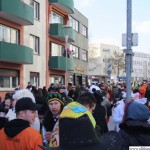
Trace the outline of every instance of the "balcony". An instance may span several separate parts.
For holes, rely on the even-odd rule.
[[[65,42],[65,38],[63,32],[63,27],[64,25],[63,24],[59,24],[55,23],[56,24],[50,24],[50,34],[49,32],[50,36],[51,37],[61,41]],[[75,34],[73,28],[71,28],[70,33],[68,38],[68,42],[74,42],[75,40]]]
[[[73,14],[74,12],[74,1],[72,0],[49,0],[49,3],[53,5],[62,10],[68,14]]]
[[[30,6],[26,4],[20,0],[0,0],[0,18],[2,18],[8,20],[17,24],[25,26],[26,25],[33,25],[34,19],[34,12],[33,7]]]
[[[49,68],[52,69],[61,70],[65,71],[66,69],[66,57],[62,56],[51,56],[50,59],[49,64]],[[73,59],[69,58],[67,58],[67,70],[70,71],[74,71],[74,63]]]
[[[23,46],[15,44],[5,42],[1,41],[0,42],[0,61],[7,62],[15,63],[20,64],[33,64],[33,50],[30,48]]]

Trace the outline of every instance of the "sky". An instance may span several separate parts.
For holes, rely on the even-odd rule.
[[[124,48],[126,47],[122,47],[122,34],[127,32],[126,31],[126,17],[127,11],[127,0],[74,0],[75,8],[77,9],[84,15],[88,18],[89,22],[89,39],[90,43],[96,42],[101,43],[115,45],[121,47],[119,48]],[[138,33],[138,46],[135,46],[131,48],[135,51],[136,51],[150,54],[150,0],[132,0],[132,33]]]

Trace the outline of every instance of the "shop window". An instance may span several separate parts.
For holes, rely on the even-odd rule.
[[[5,69],[0,69],[0,88],[16,88],[18,86],[19,80],[19,75],[18,71]]]

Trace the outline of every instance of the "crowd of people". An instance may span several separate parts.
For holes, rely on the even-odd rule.
[[[105,150],[109,149],[120,150],[125,150],[129,149],[129,146],[150,146],[150,83],[146,82],[136,82],[132,83],[131,101],[126,99],[126,82],[110,83],[111,82],[106,83],[102,82],[97,84],[93,83],[90,85],[75,86],[69,83],[67,87],[60,83],[56,85],[52,82],[48,88],[40,86],[37,88],[32,85],[29,81],[26,89],[17,88],[11,93],[6,93],[4,100],[1,97],[0,108],[0,150],[24,150],[57,149],[68,150],[72,149],[87,150],[91,149],[98,150]],[[109,131],[108,125],[111,116],[115,126],[114,131]]]

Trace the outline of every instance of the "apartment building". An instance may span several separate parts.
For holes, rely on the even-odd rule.
[[[133,70],[132,77],[133,81],[141,81],[145,80],[150,81],[150,54],[143,53],[139,52],[134,52],[133,61]]]
[[[67,24],[71,26],[70,32],[69,34],[68,43],[66,48],[71,52],[73,53],[73,58],[69,57],[67,59],[67,72],[68,70],[67,79],[69,84],[69,82],[75,85],[81,85],[87,83],[87,77],[88,55],[88,19],[77,10],[73,7],[73,1],[71,0],[69,1],[71,5],[69,6],[70,10],[66,11],[67,9],[63,10],[63,7],[58,9],[58,7],[52,3],[50,3],[50,14],[49,18],[50,24],[50,39],[49,37],[50,43],[50,53],[49,51],[50,57],[50,82],[56,84],[60,82],[65,83],[66,71],[66,67],[65,46],[65,37],[63,34],[63,29],[62,27]],[[64,1],[66,6],[67,5],[69,4],[68,1]]]
[[[70,43],[70,50],[73,50],[74,52],[73,59],[74,57],[74,65],[75,67],[73,72],[71,74],[70,72],[70,77],[69,82],[71,82],[76,85],[78,85],[87,84],[88,78],[87,74],[88,72],[88,50],[89,46],[88,33],[88,19],[76,9],[74,9],[74,14],[71,14],[70,17],[70,24],[73,28],[75,32],[75,41]]]
[[[25,38],[24,29],[25,26],[32,26],[34,23],[34,11],[33,7],[26,3],[22,1],[18,0],[0,0],[0,52],[0,95],[2,96],[7,92],[14,90],[15,87],[19,85],[24,88],[24,84],[25,74],[24,65],[29,64],[33,64],[33,49],[30,48],[30,45],[25,42]]]
[[[26,88],[27,84],[29,81],[37,87],[40,85],[48,87],[51,82],[56,84],[60,82],[64,84],[66,80],[75,84],[82,84],[87,82],[88,49],[88,19],[77,10],[74,7],[74,0],[14,0],[0,0],[0,68],[0,96],[4,97],[4,93],[12,91],[19,85],[22,88]],[[65,50],[66,42],[65,44],[64,26],[69,24],[71,26],[69,34],[68,43],[66,48],[73,52],[73,57],[67,57],[67,71],[68,75],[66,77],[66,63]]]

